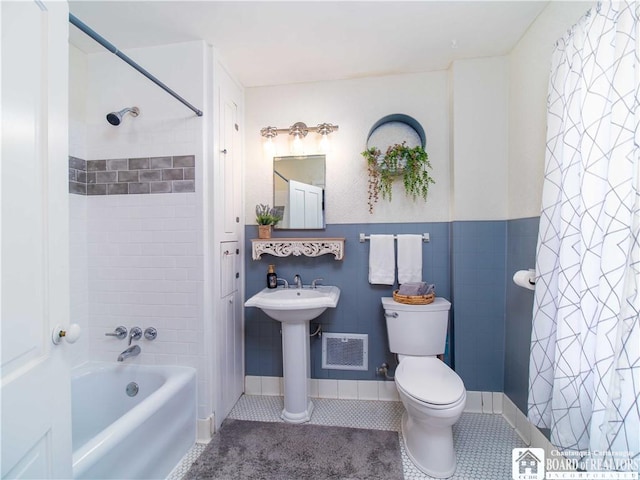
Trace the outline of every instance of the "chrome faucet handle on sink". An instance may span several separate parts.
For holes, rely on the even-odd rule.
[[[321,282],[325,279],[321,278],[317,278],[313,280],[311,284],[311,287],[315,289],[317,286],[318,282]]]
[[[127,337],[127,328],[123,326],[119,326],[115,328],[114,332],[105,333],[105,336],[113,336],[118,338],[119,339],[123,339]]]
[[[279,278],[279,276],[276,280],[276,285],[279,282],[283,282],[284,286],[284,288],[289,288],[289,284],[287,280],[283,278]]]

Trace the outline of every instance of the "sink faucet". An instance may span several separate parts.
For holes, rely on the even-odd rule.
[[[134,345],[129,347],[120,354],[117,359],[118,362],[123,362],[125,359],[139,355],[141,353],[141,349],[138,345]]]
[[[300,289],[301,288],[303,287],[302,280],[299,274],[296,274],[294,277],[294,283],[296,284],[296,288]]]

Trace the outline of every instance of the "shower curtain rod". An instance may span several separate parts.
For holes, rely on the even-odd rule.
[[[118,50],[118,48],[92,29],[71,13],[69,13],[69,22],[102,46],[121,59],[157,85],[193,111],[197,116],[201,117],[204,113],[195,107],[154,76],[122,52]]]

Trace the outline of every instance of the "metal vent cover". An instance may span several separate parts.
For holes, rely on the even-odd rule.
[[[368,370],[368,334],[330,333],[322,333],[322,368],[327,369],[350,370]]]

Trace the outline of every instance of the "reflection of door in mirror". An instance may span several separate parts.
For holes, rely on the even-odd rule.
[[[282,229],[321,229],[325,227],[324,222],[325,155],[302,156],[274,157],[274,205],[282,220],[275,227]]]

